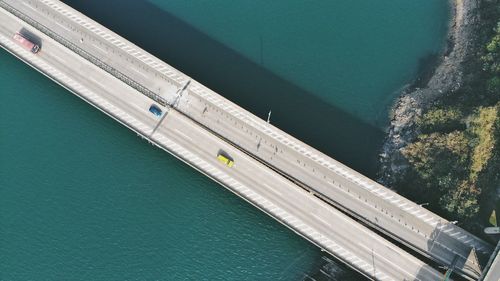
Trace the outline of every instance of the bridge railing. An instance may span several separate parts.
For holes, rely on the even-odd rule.
[[[111,66],[105,63],[96,57],[65,38],[59,35],[44,25],[38,22],[29,16],[8,4],[0,0],[0,7],[1,7],[17,17],[21,19],[46,35],[95,65],[104,70],[128,85],[155,101],[164,106],[170,106],[164,98],[145,87]]]
[[[479,280],[477,281],[483,281],[488,275],[489,270],[490,270],[495,258],[500,258],[498,257],[497,257],[500,252],[500,240],[497,244],[495,249],[490,257],[490,258],[487,264],[484,269],[482,274]]]

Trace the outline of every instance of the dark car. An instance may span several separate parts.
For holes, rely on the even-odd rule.
[[[157,106],[153,104],[153,105],[150,106],[149,111],[155,115],[159,117],[161,117],[162,113],[162,110]]]

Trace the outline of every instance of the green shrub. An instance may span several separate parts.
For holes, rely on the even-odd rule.
[[[486,85],[487,92],[491,95],[496,95],[497,99],[500,97],[500,76],[495,76],[487,80]]]
[[[498,22],[495,31],[495,33],[485,47],[485,54],[481,58],[483,65],[483,69],[491,74],[495,75],[496,74],[500,74],[500,22]]]
[[[441,190],[454,189],[461,179],[460,175],[466,175],[469,150],[468,144],[464,132],[459,131],[455,131],[450,133],[436,133],[419,135],[416,142],[410,144],[403,149],[402,153],[409,162],[418,175],[429,183],[428,186],[433,186]]]
[[[454,219],[462,221],[466,221],[471,219],[475,217],[479,211],[479,207],[478,200],[480,192],[471,182],[467,181],[462,181],[456,188],[448,190],[448,192],[441,198],[440,203],[450,214]]]
[[[472,152],[470,174],[469,179],[474,182],[477,180],[478,175],[483,169],[492,155],[492,152],[495,146],[495,140],[494,135],[495,123],[498,117],[500,105],[489,107],[480,107],[477,114],[471,123],[470,131],[475,135],[476,140],[476,144]]]
[[[452,131],[463,127],[463,121],[462,123],[463,116],[460,110],[456,108],[450,108],[446,109],[438,108],[433,108],[427,112],[420,118],[417,120],[417,124],[423,132],[448,131]]]

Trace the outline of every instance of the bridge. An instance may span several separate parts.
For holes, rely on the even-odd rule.
[[[448,267],[453,264],[453,270],[463,278],[477,281],[493,249],[490,245],[452,223],[349,168],[238,106],[74,9],[57,0],[0,0],[0,45],[7,51],[153,144],[166,151],[207,176],[368,278],[379,280],[442,280],[443,274],[421,259]],[[35,54],[19,45],[12,37],[17,31],[41,45],[41,50]],[[222,151],[234,160],[234,167],[229,167],[217,160],[217,154]],[[154,103],[163,111],[161,117],[154,116],[148,109]]]
[[[500,242],[499,240],[496,247],[491,256],[489,261],[485,267],[483,271],[483,273],[479,279],[479,281],[495,281],[500,280]]]

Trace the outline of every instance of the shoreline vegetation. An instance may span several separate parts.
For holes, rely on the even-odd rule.
[[[417,203],[428,203],[431,210],[449,219],[458,221],[460,226],[496,244],[498,237],[488,237],[484,235],[483,228],[488,226],[488,219],[493,209],[499,214],[500,194],[500,0],[450,0],[452,15],[445,49],[436,62],[433,68],[422,74],[409,86],[405,88],[393,107],[387,136],[380,155],[380,182],[395,189],[401,194]]]
[[[380,156],[380,182],[415,202],[428,205],[429,209],[451,220],[456,220],[460,226],[495,244],[500,237],[487,237],[483,232],[484,227],[492,226],[488,222],[493,210],[500,214],[500,0],[448,0],[451,14],[446,46],[440,55],[429,57],[433,62],[425,66],[416,79],[402,90],[400,97],[395,101],[391,111],[390,122]],[[324,256],[325,261],[311,277],[314,280],[358,280],[360,276]]]

